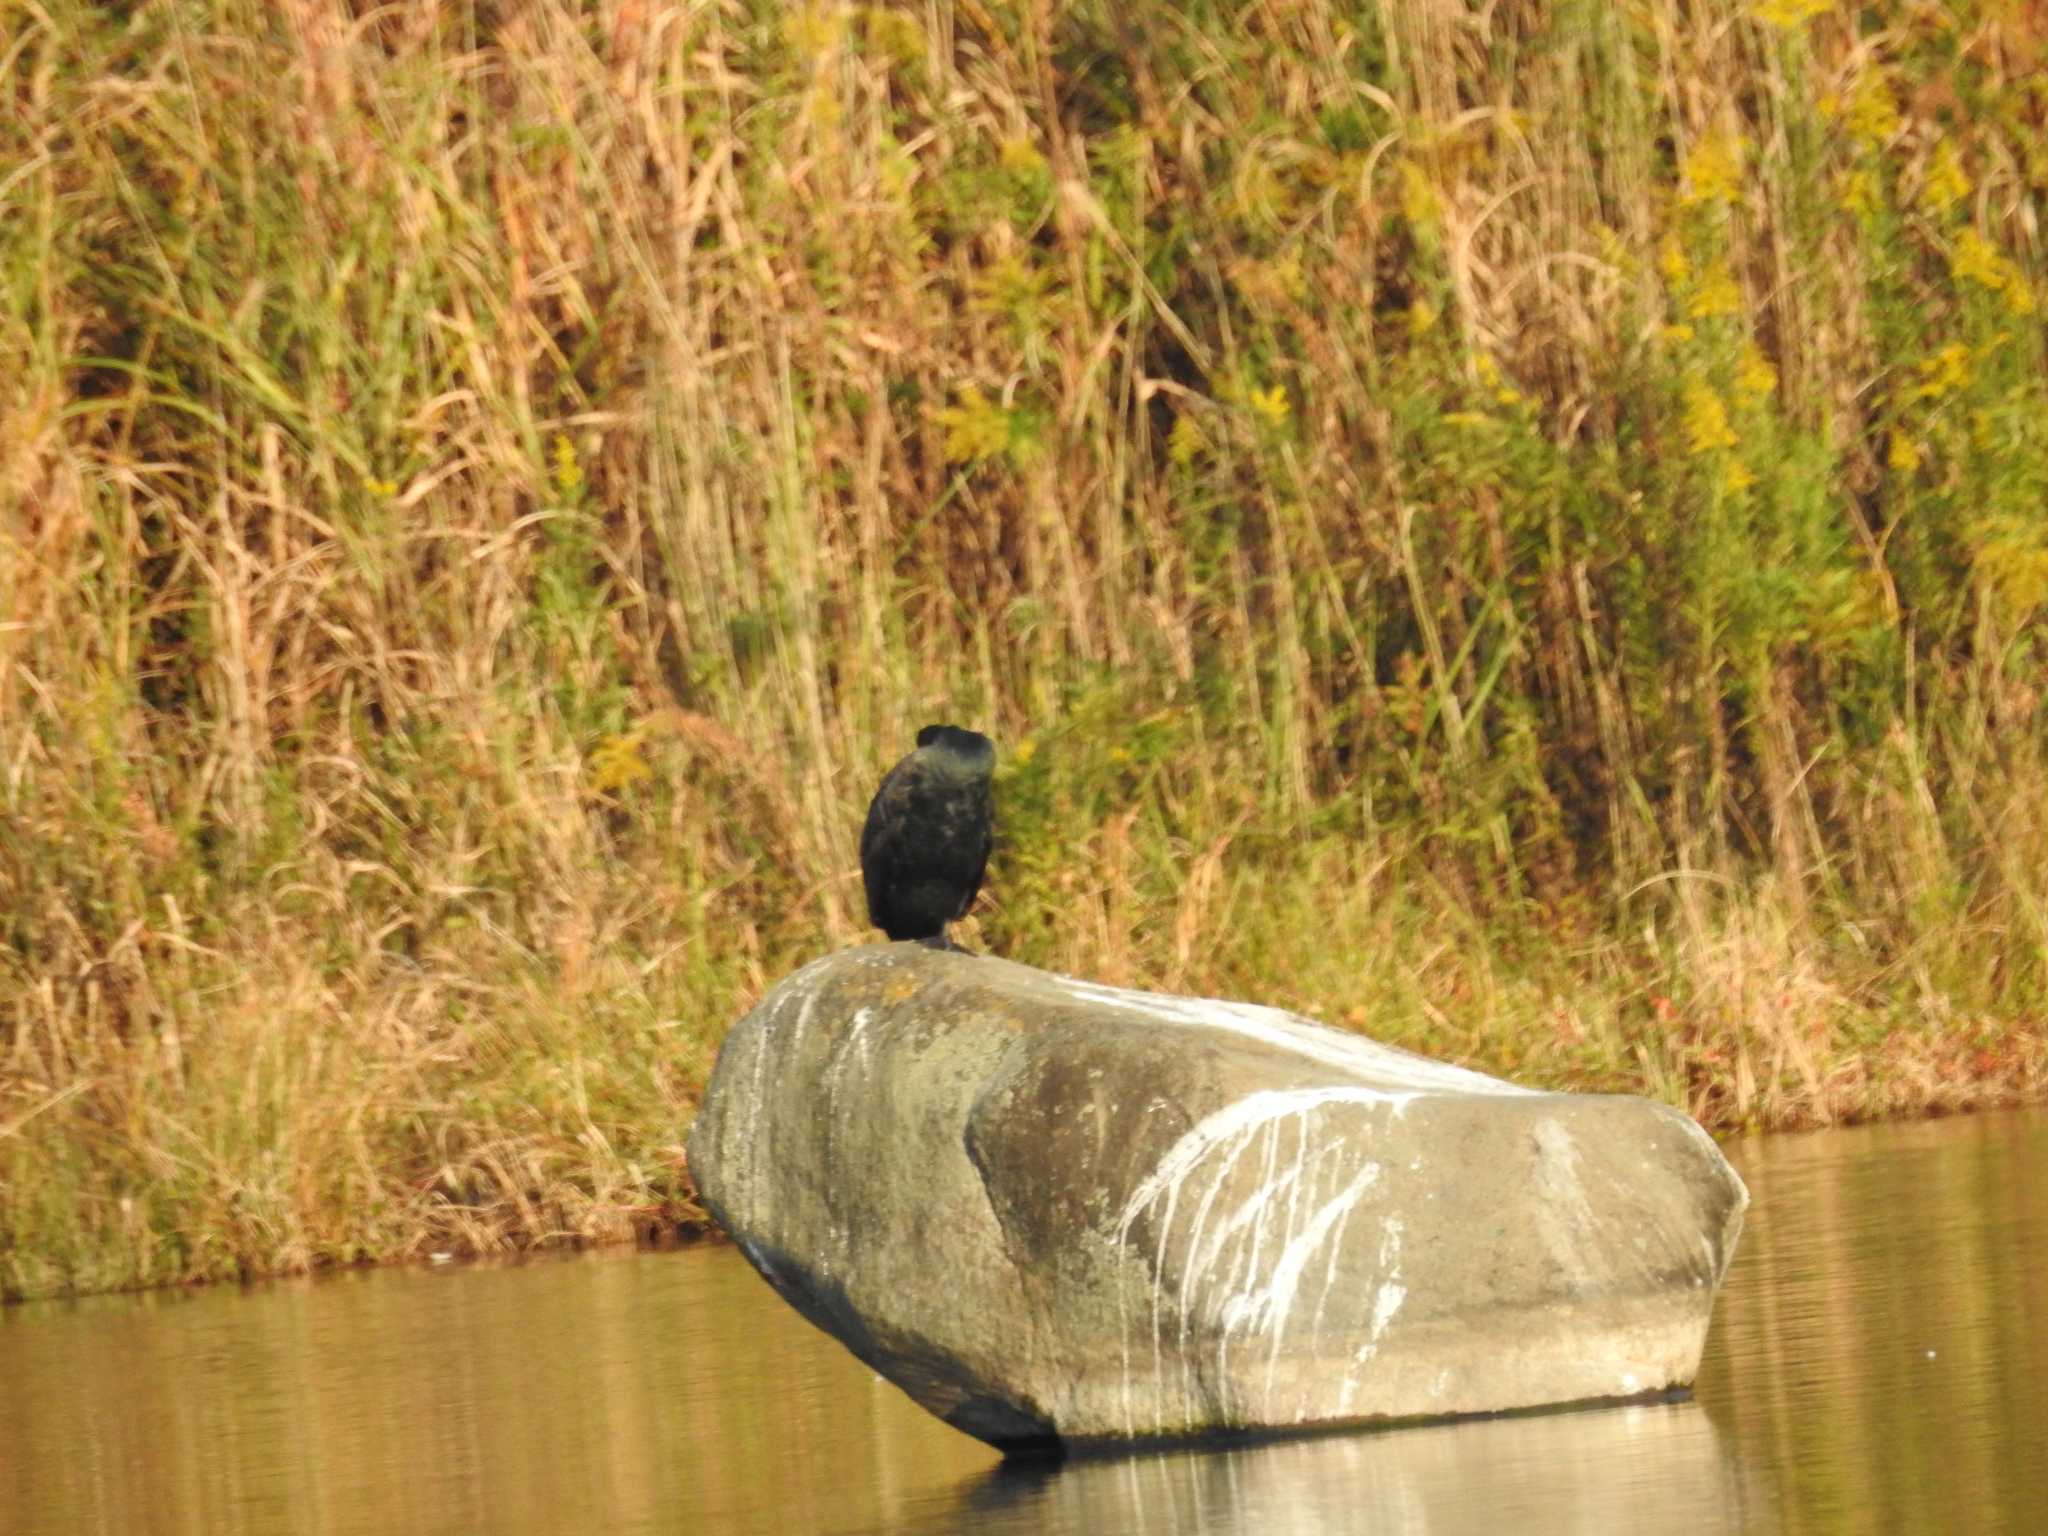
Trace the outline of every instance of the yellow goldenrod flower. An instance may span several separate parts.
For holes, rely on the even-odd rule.
[[[1916,470],[1924,460],[1924,451],[1914,439],[1902,432],[1894,431],[1890,442],[1887,461],[1890,468],[1903,474],[1909,474]]]
[[[1734,203],[1739,198],[1746,145],[1740,135],[1723,133],[1696,143],[1684,159],[1681,172],[1686,188],[1678,200],[1682,208],[1715,202]]]
[[[976,386],[968,385],[961,389],[953,406],[938,408],[932,412],[933,420],[945,430],[944,452],[948,462],[967,462],[1001,453],[1008,445],[1010,436],[1010,414],[998,403],[989,401]]]
[[[1402,211],[1410,223],[1419,226],[1429,226],[1436,222],[1441,207],[1436,191],[1423,169],[1412,160],[1404,160],[1400,166]]]
[[[2036,519],[2007,514],[1985,520],[1975,531],[1974,562],[1980,577],[2014,620],[2024,620],[2048,598],[2048,544],[2044,544]]]
[[[1687,304],[1687,313],[1690,318],[1697,319],[1737,314],[1741,307],[1741,293],[1725,261],[1717,260],[1700,278]]]
[[[1972,185],[1952,141],[1944,139],[1937,146],[1930,163],[1921,191],[1921,202],[1938,213],[1943,213],[1970,193]]]
[[[1288,419],[1291,409],[1285,384],[1275,384],[1266,389],[1253,389],[1247,392],[1246,402],[1253,412],[1272,426],[1277,427]]]
[[[1036,174],[1047,170],[1046,158],[1033,142],[1026,136],[1017,136],[1004,139],[998,150],[998,162],[1004,170],[1019,174]]]
[[[1833,0],[1760,0],[1753,9],[1756,17],[1767,24],[1788,31],[1802,27],[1808,22],[1831,8]]]
[[[1874,212],[1879,205],[1879,184],[1876,176],[1867,166],[1850,171],[1843,179],[1837,201],[1845,211],[1858,216],[1866,216]]]
[[[873,5],[862,14],[868,36],[884,55],[898,65],[916,65],[924,60],[930,45],[924,27],[906,15]]]
[[[1775,389],[1778,379],[1776,371],[1753,341],[1746,343],[1736,371],[1736,384],[1743,393],[1760,398],[1771,393]]]
[[[1969,349],[1963,343],[1951,343],[1930,358],[1922,361],[1917,365],[1923,379],[1913,392],[1916,398],[1937,399],[1963,388],[1970,382],[1971,374]]]
[[[839,40],[843,18],[839,8],[818,4],[795,7],[784,13],[780,23],[783,37],[797,54],[807,59],[814,59],[832,49]]]
[[[1690,274],[1690,267],[1685,251],[1675,236],[1667,236],[1660,247],[1659,268],[1671,288],[1676,289],[1684,283]]]
[[[583,483],[584,477],[574,445],[566,435],[558,434],[553,438],[554,462],[553,481],[563,495],[572,495]]]
[[[1951,273],[1958,279],[1973,280],[1990,289],[2003,290],[2015,275],[2009,260],[1974,227],[1967,227],[1958,233],[1950,259]]]
[[[2019,315],[2032,315],[2038,304],[2037,294],[2016,263],[1974,227],[1967,227],[1958,232],[1950,259],[1951,272],[1958,280],[1967,279],[2003,294],[2009,307]]]
[[[589,789],[596,794],[604,794],[649,780],[654,774],[641,749],[651,730],[647,721],[625,732],[606,737],[591,752],[586,763]]]
[[[1738,440],[1729,422],[1725,404],[1712,387],[1702,380],[1696,378],[1687,381],[1685,388],[1683,427],[1687,440],[1689,454],[1696,457],[1736,446]]]
[[[1888,142],[1901,128],[1903,119],[1883,71],[1874,69],[1865,74],[1853,89],[1845,108],[1848,127],[1853,137],[1869,147],[1876,148]]]

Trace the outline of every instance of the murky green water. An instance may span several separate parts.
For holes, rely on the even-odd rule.
[[[931,1419],[784,1308],[729,1248],[601,1256],[500,1267],[384,1271],[262,1287],[110,1298],[0,1310],[0,1531],[141,1533],[448,1532],[932,1533],[1655,1532],[2048,1531],[2048,1112],[1768,1139],[1733,1147],[1755,1201],[1694,1401],[1018,1470]]]

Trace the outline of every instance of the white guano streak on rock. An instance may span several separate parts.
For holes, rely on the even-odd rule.
[[[1381,1175],[1379,1163],[1365,1163],[1338,1194],[1320,1205],[1298,1233],[1290,1230],[1290,1238],[1272,1266],[1265,1284],[1256,1291],[1231,1300],[1233,1307],[1242,1301],[1246,1327],[1264,1327],[1269,1341],[1264,1403],[1267,1416],[1271,1418],[1274,1381],[1286,1319],[1290,1316],[1304,1269],[1331,1236],[1331,1229],[1344,1218]],[[1319,1328],[1323,1310],[1320,1297],[1308,1331],[1312,1337]],[[1384,1327],[1376,1312],[1374,1336]],[[1297,1405],[1296,1419],[1301,1418],[1305,1405]]]
[[[1315,1202],[1305,1222],[1299,1220],[1302,1190],[1325,1161],[1343,1150],[1342,1140],[1311,1146],[1308,1117],[1330,1102],[1386,1105],[1400,1096],[1360,1085],[1258,1092],[1218,1110],[1183,1134],[1125,1200],[1116,1232],[1118,1244],[1128,1247],[1131,1230],[1149,1211],[1161,1210],[1152,1267],[1151,1333],[1156,1430],[1164,1429],[1161,1292],[1177,1256],[1181,1270],[1177,1301],[1183,1396],[1193,1408],[1192,1358],[1187,1330],[1205,1292],[1217,1288],[1218,1268],[1234,1245],[1247,1267],[1219,1305],[1218,1370],[1223,1370],[1231,1333],[1265,1332],[1270,1344],[1269,1375],[1293,1310],[1302,1274],[1379,1175],[1379,1164],[1365,1164],[1335,1196]],[[1246,1152],[1263,1139],[1267,1164],[1263,1183],[1209,1229],[1216,1199]],[[1282,1250],[1263,1282],[1253,1286],[1255,1258],[1276,1218],[1285,1224],[1274,1236]],[[1137,1432],[1130,1406],[1129,1318],[1123,1315],[1123,1391],[1127,1434]],[[1285,1169],[1278,1166],[1279,1127],[1289,1119],[1296,1121],[1295,1157]],[[1183,1230],[1176,1225],[1185,1191],[1195,1213]],[[1197,1175],[1207,1183],[1197,1200],[1187,1185]],[[1325,1280],[1325,1295],[1336,1260],[1333,1253]]]
[[[874,1016],[872,1008],[863,1006],[855,1011],[850,1022],[848,1037],[850,1046],[857,1050],[863,1067],[871,1064],[872,1044],[866,1031]]]
[[[772,1036],[792,1004],[809,994],[792,987],[779,998],[774,1009],[746,1039],[743,1046],[752,1052],[749,1092],[746,1097],[746,1120],[743,1145],[733,1150],[731,1161],[747,1188],[766,1194],[766,1181],[758,1176],[765,1159],[760,1156],[759,1123],[766,1099],[764,1089]]]
[[[853,1012],[842,1035],[828,1042],[829,1060],[823,1072],[823,1113],[819,1118],[823,1152],[828,1168],[835,1162],[835,1139],[841,1135],[855,1135],[871,1104],[867,1079],[872,1070],[872,1040],[866,1029],[874,1017],[872,1008],[862,1006]],[[829,1221],[823,1230],[828,1241],[820,1246],[819,1274],[827,1276],[853,1263],[851,1229]],[[807,1025],[811,1013],[807,1005],[799,1021],[799,1029]]]
[[[1262,1207],[1256,1202],[1246,1202],[1211,1233],[1204,1252],[1202,1240],[1218,1194],[1222,1191],[1245,1151],[1254,1144],[1251,1129],[1235,1137],[1228,1156],[1207,1163],[1208,1185],[1190,1226],[1186,1249],[1181,1261],[1181,1279],[1177,1307],[1179,1322],[1179,1342],[1184,1394],[1192,1396],[1193,1355],[1188,1346],[1190,1320],[1198,1299],[1195,1294],[1197,1283],[1206,1278],[1212,1265],[1227,1243],[1261,1215]],[[1167,1245],[1172,1233],[1175,1198],[1170,1195],[1166,1219],[1161,1223],[1155,1258],[1155,1286],[1163,1283],[1167,1270]],[[1155,1293],[1155,1381],[1157,1377],[1156,1346],[1157,1330]]]
[[[1118,988],[1062,977],[1058,983],[1078,1000],[1139,1013],[1156,1022],[1233,1034],[1260,1042],[1341,1071],[1401,1104],[1424,1093],[1532,1094],[1537,1090],[1429,1059],[1323,1026],[1276,1008],[1212,999],[1187,998]]]
[[[1398,1217],[1390,1216],[1383,1222],[1378,1262],[1384,1277],[1376,1291],[1366,1340],[1352,1354],[1339,1396],[1338,1411],[1340,1416],[1348,1412],[1358,1384],[1358,1372],[1376,1356],[1380,1339],[1406,1299],[1406,1288],[1399,1283],[1402,1225]]]
[[[1308,1116],[1304,1113],[1267,1120],[1260,1130],[1265,1156],[1262,1186],[1241,1203],[1229,1225],[1239,1230],[1249,1229],[1250,1239],[1237,1244],[1240,1265],[1237,1274],[1219,1278],[1205,1268],[1202,1276],[1205,1292],[1219,1297],[1215,1310],[1217,1323],[1216,1372],[1219,1382],[1228,1382],[1230,1341],[1234,1330],[1250,1334],[1252,1321],[1240,1306],[1256,1288],[1260,1255],[1268,1228],[1276,1224],[1274,1219],[1281,1191],[1297,1192],[1304,1172],[1300,1131]],[[1281,1125],[1290,1119],[1298,1129],[1296,1161],[1285,1174],[1275,1174]],[[1294,1203],[1290,1197],[1280,1239],[1283,1243],[1291,1234]]]
[[[862,1072],[870,1068],[872,1049],[866,1030],[873,1017],[873,1010],[862,1006],[852,1014],[843,1037],[832,1043],[830,1062],[826,1070],[825,1093],[827,1114],[852,1116],[864,1108],[864,1096],[859,1092],[848,1093],[846,1086],[847,1073],[857,1066]]]
[[[1323,1314],[1334,1282],[1338,1261],[1343,1252],[1345,1236],[1355,1203],[1346,1207],[1326,1247],[1326,1264],[1315,1312],[1310,1325],[1311,1336],[1320,1337]],[[1383,1230],[1391,1231],[1398,1240],[1399,1222],[1397,1217],[1387,1216]],[[1381,1165],[1370,1164],[1376,1181]],[[1381,1253],[1383,1264],[1386,1258],[1384,1238]]]
[[[747,1043],[753,1054],[744,1154],[745,1181],[754,1198],[764,1203],[763,1218],[767,1218],[765,1203],[775,1187],[765,1171],[775,1165],[772,1149],[762,1143],[760,1121],[768,1096],[763,1088],[771,1057],[787,1061],[795,1056],[798,1038],[808,1028],[819,997],[816,986],[806,982],[807,973],[821,968],[823,961],[813,961],[791,978],[763,1028],[755,1031]],[[794,1005],[796,1016],[783,1039],[783,1021]],[[772,1136],[775,1120],[771,1116],[769,1130]]]

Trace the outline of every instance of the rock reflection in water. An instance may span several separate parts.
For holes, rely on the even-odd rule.
[[[1776,1532],[1775,1499],[1761,1470],[1746,1466],[1700,1406],[1688,1402],[1463,1422],[1376,1433],[1336,1434],[1217,1449],[1000,1467],[970,1486],[955,1504],[931,1508],[919,1524],[897,1528],[926,1533],[1080,1532],[1301,1536],[1332,1532],[1465,1533],[1685,1532],[1687,1536]]]

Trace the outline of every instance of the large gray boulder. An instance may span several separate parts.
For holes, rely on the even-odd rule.
[[[809,965],[773,989],[727,1036],[688,1145],[690,1169],[707,1204],[749,1259],[792,1305],[936,1415],[1005,1450],[1479,1413],[1659,1394],[1691,1383],[1747,1195],[1711,1140],[1685,1115],[1645,1099],[1538,1092],[1377,1044],[1271,1008],[1109,989],[998,960],[897,943],[843,951]]]

